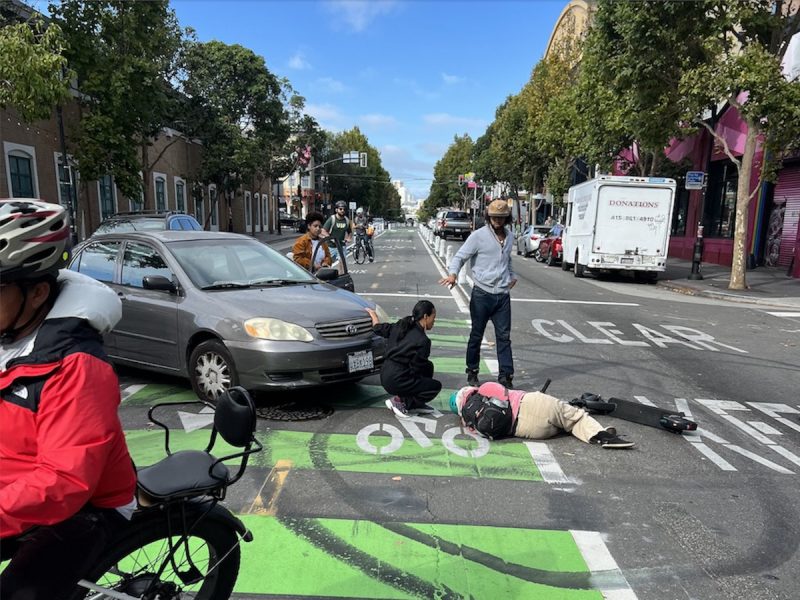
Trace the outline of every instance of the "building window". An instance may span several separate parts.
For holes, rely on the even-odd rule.
[[[166,180],[162,177],[157,177],[155,180],[156,208],[157,211],[162,212],[166,211]]]
[[[738,180],[738,171],[731,161],[719,161],[712,164],[709,174],[709,186],[704,208],[704,235],[708,238],[718,238],[729,239],[733,238],[735,229],[735,214]]]
[[[671,235],[676,236],[685,236],[686,232],[686,223],[689,201],[689,191],[685,189],[680,189],[677,193],[673,210],[671,230]]]
[[[111,216],[116,212],[114,198],[114,188],[113,179],[111,175],[108,174],[101,177],[98,181],[98,194],[99,198],[101,219],[105,219]]]
[[[18,154],[11,154],[8,158],[11,183],[11,195],[16,198],[21,197],[30,198],[35,197],[33,180],[32,161],[30,157],[25,156]]]
[[[57,174],[57,178],[58,200],[61,205],[68,208],[71,202],[73,210],[77,210],[77,193],[78,175],[75,167],[71,164],[66,165],[62,164],[60,153],[54,153],[54,162]]]
[[[248,229],[251,225],[251,217],[252,209],[251,192],[245,192],[245,224]]]
[[[176,184],[176,207],[177,211],[181,212],[185,212],[186,209],[185,204],[185,183],[181,180],[177,180],[175,186]]]

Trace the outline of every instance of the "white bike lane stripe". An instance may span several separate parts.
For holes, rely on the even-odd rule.
[[[437,257],[435,256],[422,236],[420,232],[417,232],[423,246],[429,255],[440,275],[443,278],[447,277],[447,274],[441,265]],[[464,301],[461,296],[456,290],[459,286],[455,286],[449,290],[452,297],[458,307],[460,312],[467,314],[469,313],[468,305]]]
[[[600,590],[605,600],[636,600],[637,597],[606,545],[599,532],[578,530],[569,530],[588,567],[593,576],[593,588]]]

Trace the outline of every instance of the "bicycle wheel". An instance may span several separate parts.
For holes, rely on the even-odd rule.
[[[363,264],[366,258],[366,251],[362,244],[358,243],[354,249],[354,259],[357,264]]]
[[[138,526],[132,525],[131,530],[109,547],[105,556],[86,579],[101,586],[139,598],[148,590],[153,591],[153,585],[158,595],[148,596],[163,599],[193,598],[199,600],[228,600],[233,590],[238,574],[240,562],[240,550],[236,533],[218,521],[203,519],[194,528],[188,540],[188,557],[186,544],[178,544],[174,558],[175,568],[170,561],[161,575],[157,578],[157,572],[170,553],[166,521],[151,521]],[[96,597],[97,593],[80,587],[73,599]],[[177,545],[181,537],[173,533],[172,543]],[[198,570],[192,570],[192,562]]]

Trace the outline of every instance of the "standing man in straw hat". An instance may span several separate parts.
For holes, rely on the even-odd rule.
[[[518,282],[511,266],[513,239],[509,226],[511,219],[511,211],[506,201],[498,199],[489,204],[486,211],[486,225],[471,234],[452,259],[448,271],[449,275],[440,280],[440,284],[452,287],[456,282],[457,275],[466,261],[470,261],[474,284],[470,301],[471,330],[466,353],[466,370],[468,386],[480,386],[478,378],[481,344],[487,323],[490,319],[494,325],[499,369],[498,383],[511,389],[514,370],[510,338],[511,320],[510,289]]]

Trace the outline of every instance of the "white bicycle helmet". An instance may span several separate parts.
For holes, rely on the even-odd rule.
[[[360,207],[356,210],[356,214],[358,215],[362,215],[364,213],[364,209],[361,207]]]
[[[70,237],[65,208],[60,205],[33,199],[2,199],[0,203],[0,280],[6,282],[30,279],[50,274],[54,275],[67,264],[70,253]]]

